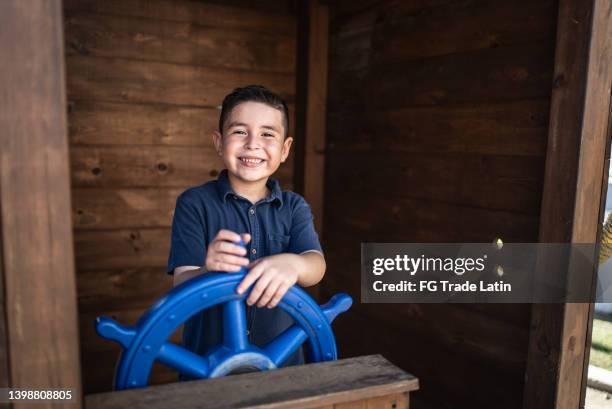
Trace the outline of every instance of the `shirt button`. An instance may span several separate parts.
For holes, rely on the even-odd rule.
[[[249,211],[250,214],[253,215],[255,214],[255,210],[251,208]]]
[[[253,255],[254,253],[254,256],[257,252],[257,251],[254,247],[251,251]]]

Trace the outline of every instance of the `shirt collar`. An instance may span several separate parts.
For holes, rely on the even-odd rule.
[[[239,197],[232,188],[227,175],[227,169],[223,169],[220,173],[217,180],[217,186],[220,197],[225,204],[228,195],[230,196]],[[279,204],[279,208],[283,206],[282,193],[278,180],[269,177],[265,185],[270,189],[271,193],[269,197],[263,199],[263,202],[275,202]]]

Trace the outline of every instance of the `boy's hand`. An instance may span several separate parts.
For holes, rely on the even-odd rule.
[[[237,292],[241,294],[245,291],[255,282],[256,282],[247,300],[247,305],[252,305],[256,303],[258,307],[264,307],[273,308],[278,304],[286,292],[297,282],[302,261],[298,255],[287,253],[265,257],[254,261],[249,267],[250,270],[237,288]]]
[[[241,238],[239,234],[229,230],[221,229],[208,247],[205,265],[207,271],[236,272],[240,271],[241,267],[249,265],[249,258],[244,257],[247,253],[246,249],[236,244]],[[252,237],[248,234],[243,234],[242,239],[246,245]]]

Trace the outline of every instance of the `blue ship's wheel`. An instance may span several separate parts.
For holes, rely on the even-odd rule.
[[[302,290],[295,285],[285,295],[278,306],[292,316],[296,323],[262,348],[249,343],[247,333],[245,302],[248,292],[238,295],[235,290],[245,273],[221,273],[209,272],[188,281],[174,288],[145,313],[134,327],[123,326],[106,317],[97,318],[97,333],[103,337],[120,343],[123,348],[115,376],[115,390],[146,386],[154,360],[180,372],[198,378],[218,377],[247,368],[266,370],[277,368],[308,339],[307,352],[310,363],[337,359],[336,343],[330,324],[337,315],[347,310],[352,304],[352,298],[344,293],[337,294],[327,303],[320,307]],[[199,355],[167,340],[179,326],[195,314],[216,305],[222,305],[223,327],[223,343],[205,356]]]

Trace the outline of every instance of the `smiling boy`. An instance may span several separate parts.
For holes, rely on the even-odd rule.
[[[172,240],[167,272],[174,275],[175,285],[208,271],[238,272],[245,265],[249,271],[236,290],[241,293],[253,286],[247,298],[249,341],[261,347],[294,323],[292,319],[285,311],[275,307],[293,284],[305,287],[317,284],[323,277],[326,267],[310,208],[303,198],[294,192],[281,191],[278,181],[270,177],[288,157],[293,140],[288,134],[288,109],[282,99],[264,87],[252,85],[235,90],[224,98],[219,123],[219,130],[213,133],[214,145],[226,168],[220,174],[217,180],[186,190],[177,200],[172,229]],[[202,355],[221,342],[222,327],[220,307],[215,307],[194,316],[184,325],[183,342],[187,349]],[[286,361],[285,365],[304,363],[301,348]],[[233,243],[241,238],[247,245],[247,250]]]

